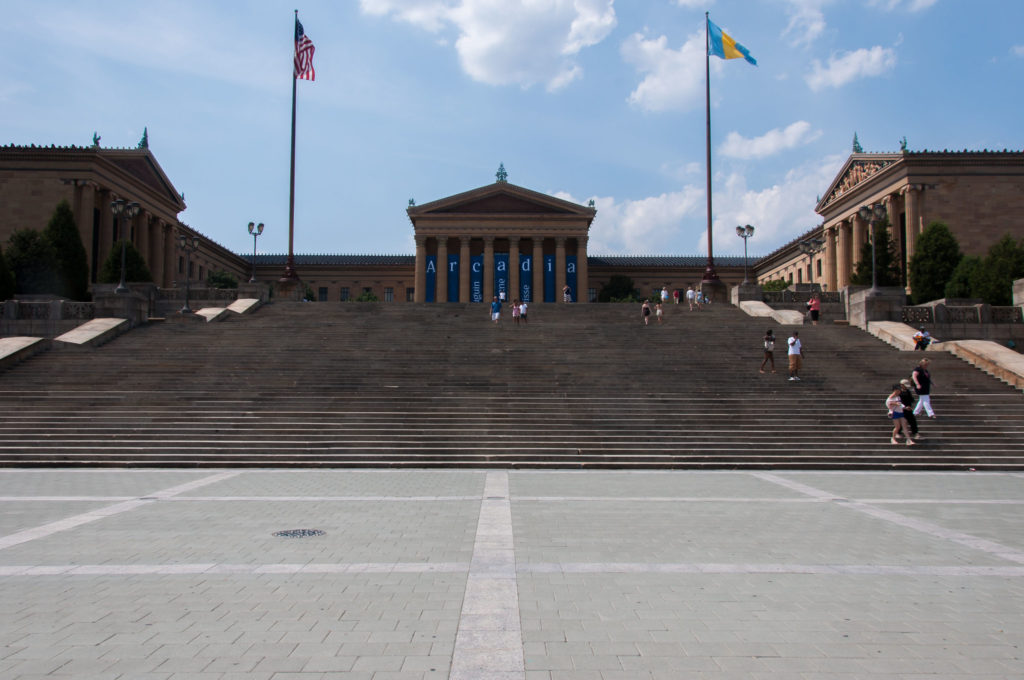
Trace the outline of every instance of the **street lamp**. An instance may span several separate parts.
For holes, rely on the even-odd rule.
[[[198,236],[179,233],[178,238],[179,244],[179,248],[185,252],[186,256],[185,272],[186,286],[186,292],[184,305],[179,313],[188,314],[193,313],[189,306],[190,284],[190,276],[191,272],[190,259],[191,253],[198,251],[200,240]]]
[[[754,235],[755,228],[749,224],[744,226],[736,226],[736,234],[743,239],[744,245],[744,277],[743,284],[748,284],[748,269],[747,246],[747,240]]]
[[[813,256],[820,252],[824,249],[825,243],[823,239],[808,239],[799,243],[799,249],[805,254],[809,256],[811,266],[810,267],[810,278],[809,283],[813,283],[814,260]]]
[[[122,199],[113,200],[110,207],[114,218],[114,225],[116,230],[118,218],[123,214],[127,218],[126,224],[136,217],[140,211],[141,207],[137,202],[127,202]],[[128,288],[126,284],[126,242],[129,235],[127,228],[124,234],[119,234],[121,237],[121,259],[120,282],[118,286],[114,291],[118,294],[123,294],[128,292]]]
[[[256,272],[256,246],[257,238],[263,233],[264,225],[262,222],[257,225],[252,222],[248,222],[248,233],[252,235],[254,239],[254,249],[252,271],[252,276],[249,282],[254,284],[256,280],[255,274]]]
[[[861,219],[869,223],[872,252],[872,286],[869,292],[869,296],[875,296],[879,294],[877,283],[876,256],[876,226],[886,215],[886,210],[884,205],[879,203],[869,206],[866,205],[859,208],[858,213]]]

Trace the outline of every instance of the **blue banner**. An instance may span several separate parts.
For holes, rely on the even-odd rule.
[[[459,302],[459,281],[460,255],[456,253],[451,255],[451,252],[448,256],[447,300],[450,302]]]
[[[483,302],[483,255],[477,255],[470,258],[471,265],[470,282],[470,297],[472,302]]]
[[[437,259],[436,255],[426,255],[425,288],[425,302],[435,302],[436,275],[436,263]]]
[[[501,299],[500,293],[504,291],[506,300],[509,300],[509,274],[508,270],[509,262],[509,253],[494,253],[494,294]]]
[[[520,276],[520,287],[519,296],[522,301],[528,302],[532,302],[533,283],[532,262],[532,255],[520,254],[519,272]]]
[[[543,255],[543,275],[544,297],[544,302],[549,303],[555,302],[555,255]]]
[[[580,292],[577,287],[577,256],[566,256],[566,283],[569,287],[570,291],[570,301],[575,302],[579,301]]]

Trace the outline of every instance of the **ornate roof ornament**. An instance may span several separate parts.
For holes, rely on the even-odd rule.
[[[497,182],[500,183],[506,183],[507,181],[508,175],[504,167],[503,162],[499,163],[499,168],[496,174]]]
[[[137,148],[142,149],[149,149],[148,134],[148,127],[144,127],[144,131],[143,135],[138,144]]]
[[[97,132],[94,131],[94,133],[92,141],[92,146],[96,148],[98,148],[99,147],[99,143],[101,139]]]
[[[855,131],[852,144],[852,153],[864,153],[863,148],[859,142],[857,133]]]
[[[906,153],[908,150],[907,145],[907,141],[906,136],[903,136],[900,140],[900,148],[901,152]]]

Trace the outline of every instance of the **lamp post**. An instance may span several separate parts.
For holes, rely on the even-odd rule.
[[[140,211],[141,207],[137,202],[127,202],[122,199],[115,199],[110,205],[116,228],[119,217],[123,214],[129,221],[135,218]],[[128,288],[126,284],[126,243],[128,234],[126,229],[126,234],[119,234],[121,242],[121,257],[120,282],[118,286],[114,291],[118,294],[123,294],[128,292]]]
[[[869,226],[872,250],[872,286],[868,294],[871,296],[875,296],[879,294],[877,283],[876,254],[876,224],[886,216],[886,207],[879,202],[870,206],[866,205],[859,208],[858,213],[862,220],[867,221]]]
[[[256,271],[256,248],[257,238],[263,233],[264,227],[264,223],[255,224],[252,222],[248,222],[248,233],[252,235],[254,239],[254,249],[252,269],[252,275],[249,283],[255,283],[256,279],[255,275]]]
[[[754,235],[755,228],[749,224],[744,226],[736,226],[736,234],[743,239],[744,245],[744,277],[743,284],[748,284],[748,269],[747,246],[747,240]]]
[[[808,255],[811,263],[810,272],[810,278],[809,283],[813,283],[813,271],[814,267],[813,256],[822,251],[825,243],[823,239],[808,239],[799,243],[799,248],[803,253]]]
[[[185,275],[186,279],[186,293],[184,305],[179,313],[188,314],[193,313],[189,306],[190,284],[190,276],[191,272],[190,257],[192,253],[198,250],[200,240],[198,236],[179,233],[178,238],[180,249],[184,251],[186,255]]]

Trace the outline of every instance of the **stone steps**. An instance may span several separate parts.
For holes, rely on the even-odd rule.
[[[534,306],[528,326],[513,327],[509,318],[495,328],[482,308],[465,305],[386,305],[277,303],[215,324],[159,324],[141,328],[86,352],[46,352],[0,374],[0,465],[223,466],[305,466],[678,467],[974,469],[1024,469],[1024,406],[1020,394],[951,356],[930,355],[938,389],[933,401],[942,419],[921,423],[926,437],[917,447],[891,446],[882,402],[890,383],[908,374],[920,355],[896,351],[857,329],[838,326],[801,327],[800,332],[809,351],[802,383],[785,381],[785,352],[777,350],[778,375],[758,374],[760,337],[773,326],[782,348],[789,330],[721,305],[700,313],[669,308],[665,325],[642,327],[637,306]]]

